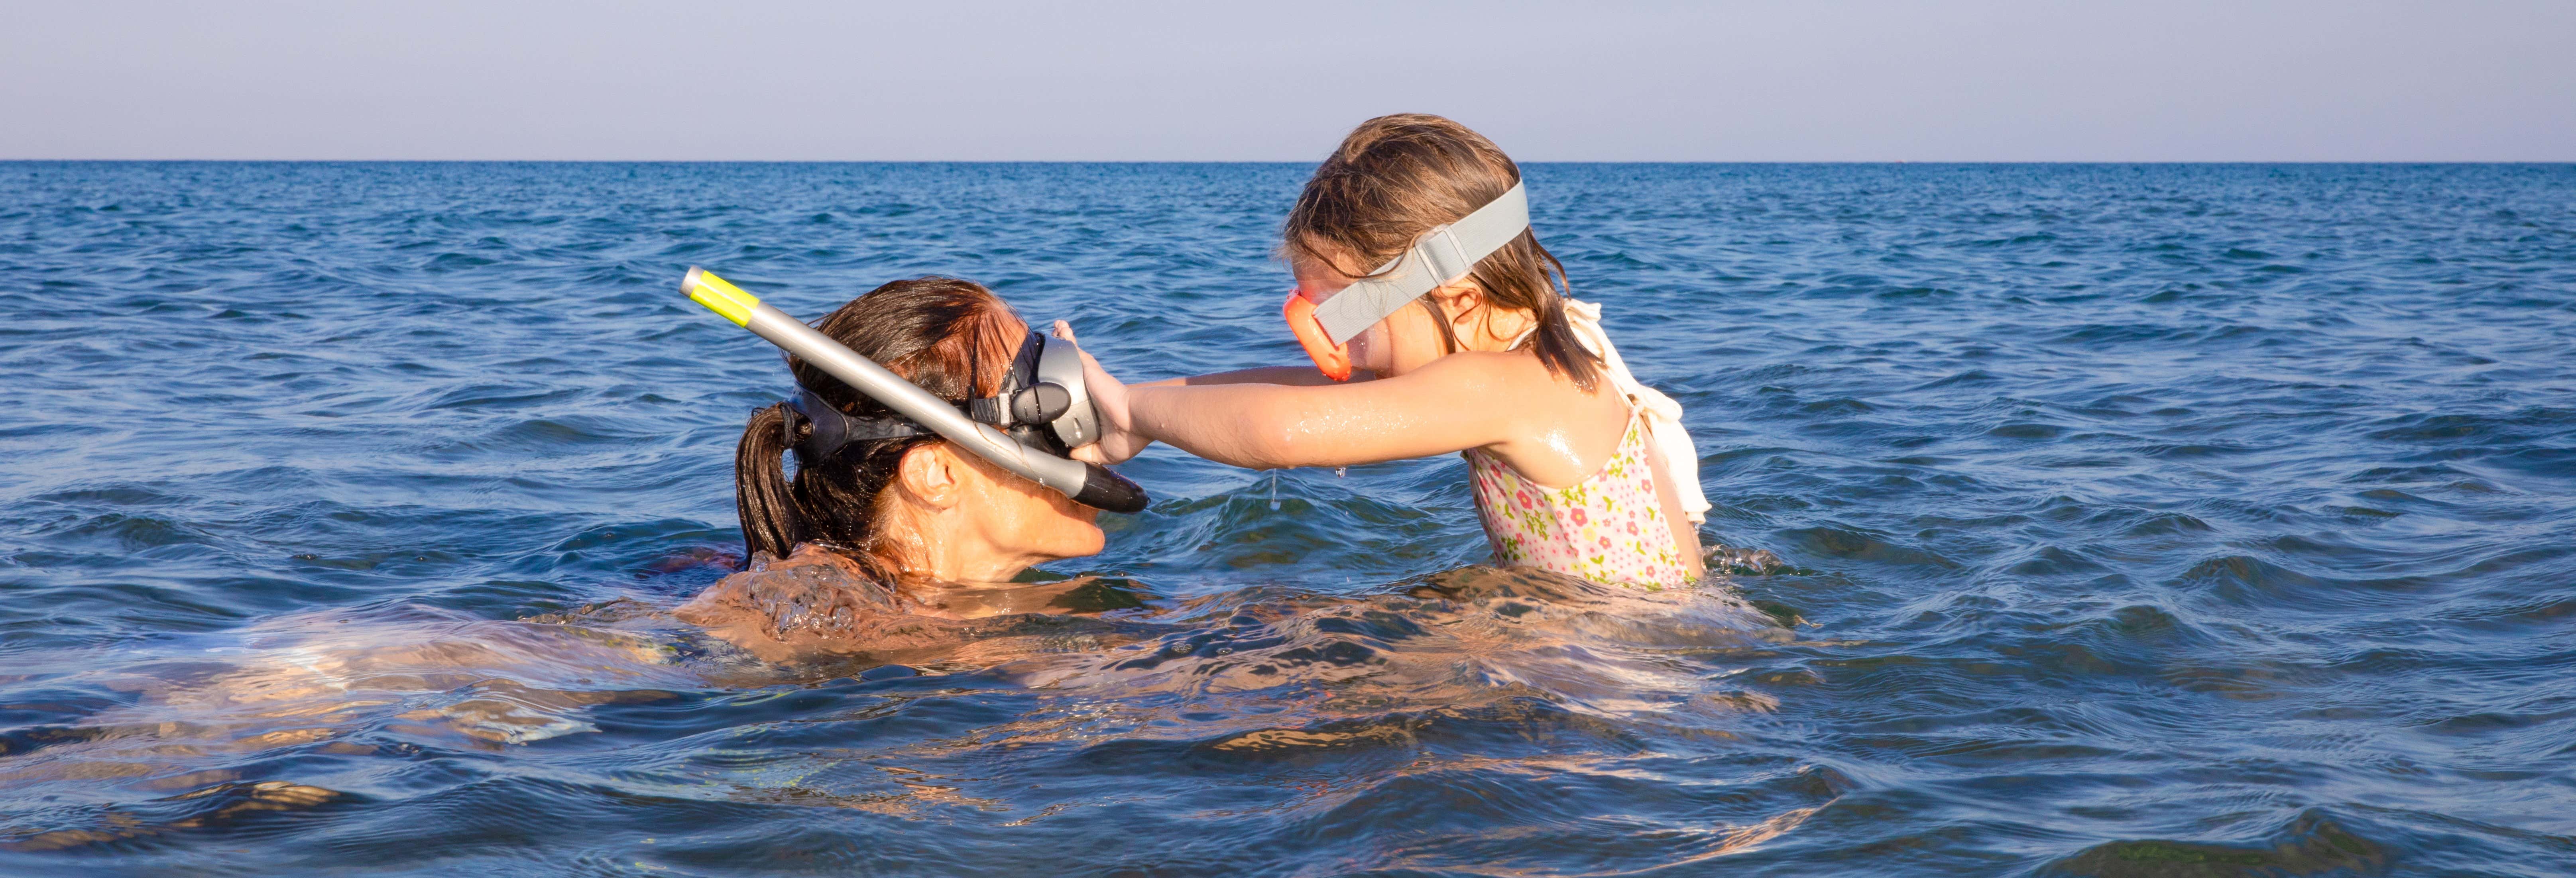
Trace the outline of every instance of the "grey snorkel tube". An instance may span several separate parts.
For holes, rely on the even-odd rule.
[[[1101,466],[1037,451],[988,425],[971,420],[948,401],[940,399],[809,326],[702,268],[691,266],[680,288],[692,299],[950,441],[1007,470],[1063,494],[1084,505],[1111,512],[1132,513],[1143,511],[1150,499],[1139,485]]]

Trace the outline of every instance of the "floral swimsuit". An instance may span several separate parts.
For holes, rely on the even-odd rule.
[[[1462,453],[1471,470],[1475,501],[1497,563],[1504,566],[1534,566],[1598,582],[1656,590],[1688,583],[1691,577],[1658,498],[1654,468],[1649,465],[1646,420],[1633,415],[1616,453],[1600,470],[1575,485],[1558,490],[1529,481],[1496,456],[1476,448]]]

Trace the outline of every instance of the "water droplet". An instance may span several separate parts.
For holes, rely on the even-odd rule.
[[[1274,511],[1280,509],[1281,505],[1277,495],[1278,485],[1278,472],[1274,469],[1271,473],[1270,486],[1269,508]]]
[[[1347,473],[1347,466],[1335,467],[1335,474],[1337,478],[1346,477]]]

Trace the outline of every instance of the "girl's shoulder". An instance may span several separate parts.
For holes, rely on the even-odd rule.
[[[1445,355],[1421,366],[1405,377],[1422,377],[1428,383],[1479,385],[1498,392],[1563,394],[1580,397],[1589,395],[1571,380],[1553,371],[1531,350],[1508,351],[1462,351]]]
[[[1589,390],[1569,377],[1549,368],[1533,351],[1518,350],[1501,352],[1468,351],[1451,354],[1426,365],[1412,374],[1422,377],[1429,391],[1458,394],[1503,404],[1531,416],[1533,422],[1554,423],[1569,418],[1592,416],[1624,423],[1628,402],[1607,380],[1596,380]]]
[[[1432,392],[1453,392],[1494,409],[1497,441],[1477,447],[1539,484],[1563,486],[1581,483],[1619,451],[1635,413],[1628,398],[1604,379],[1588,389],[1552,370],[1531,351],[1506,352],[1469,352],[1450,355],[1426,367],[1425,371],[1456,361],[1457,373]]]

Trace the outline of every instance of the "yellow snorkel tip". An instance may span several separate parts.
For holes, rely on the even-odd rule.
[[[700,267],[690,266],[680,288],[695,301],[738,325],[747,326],[753,311],[761,302],[758,298]]]

